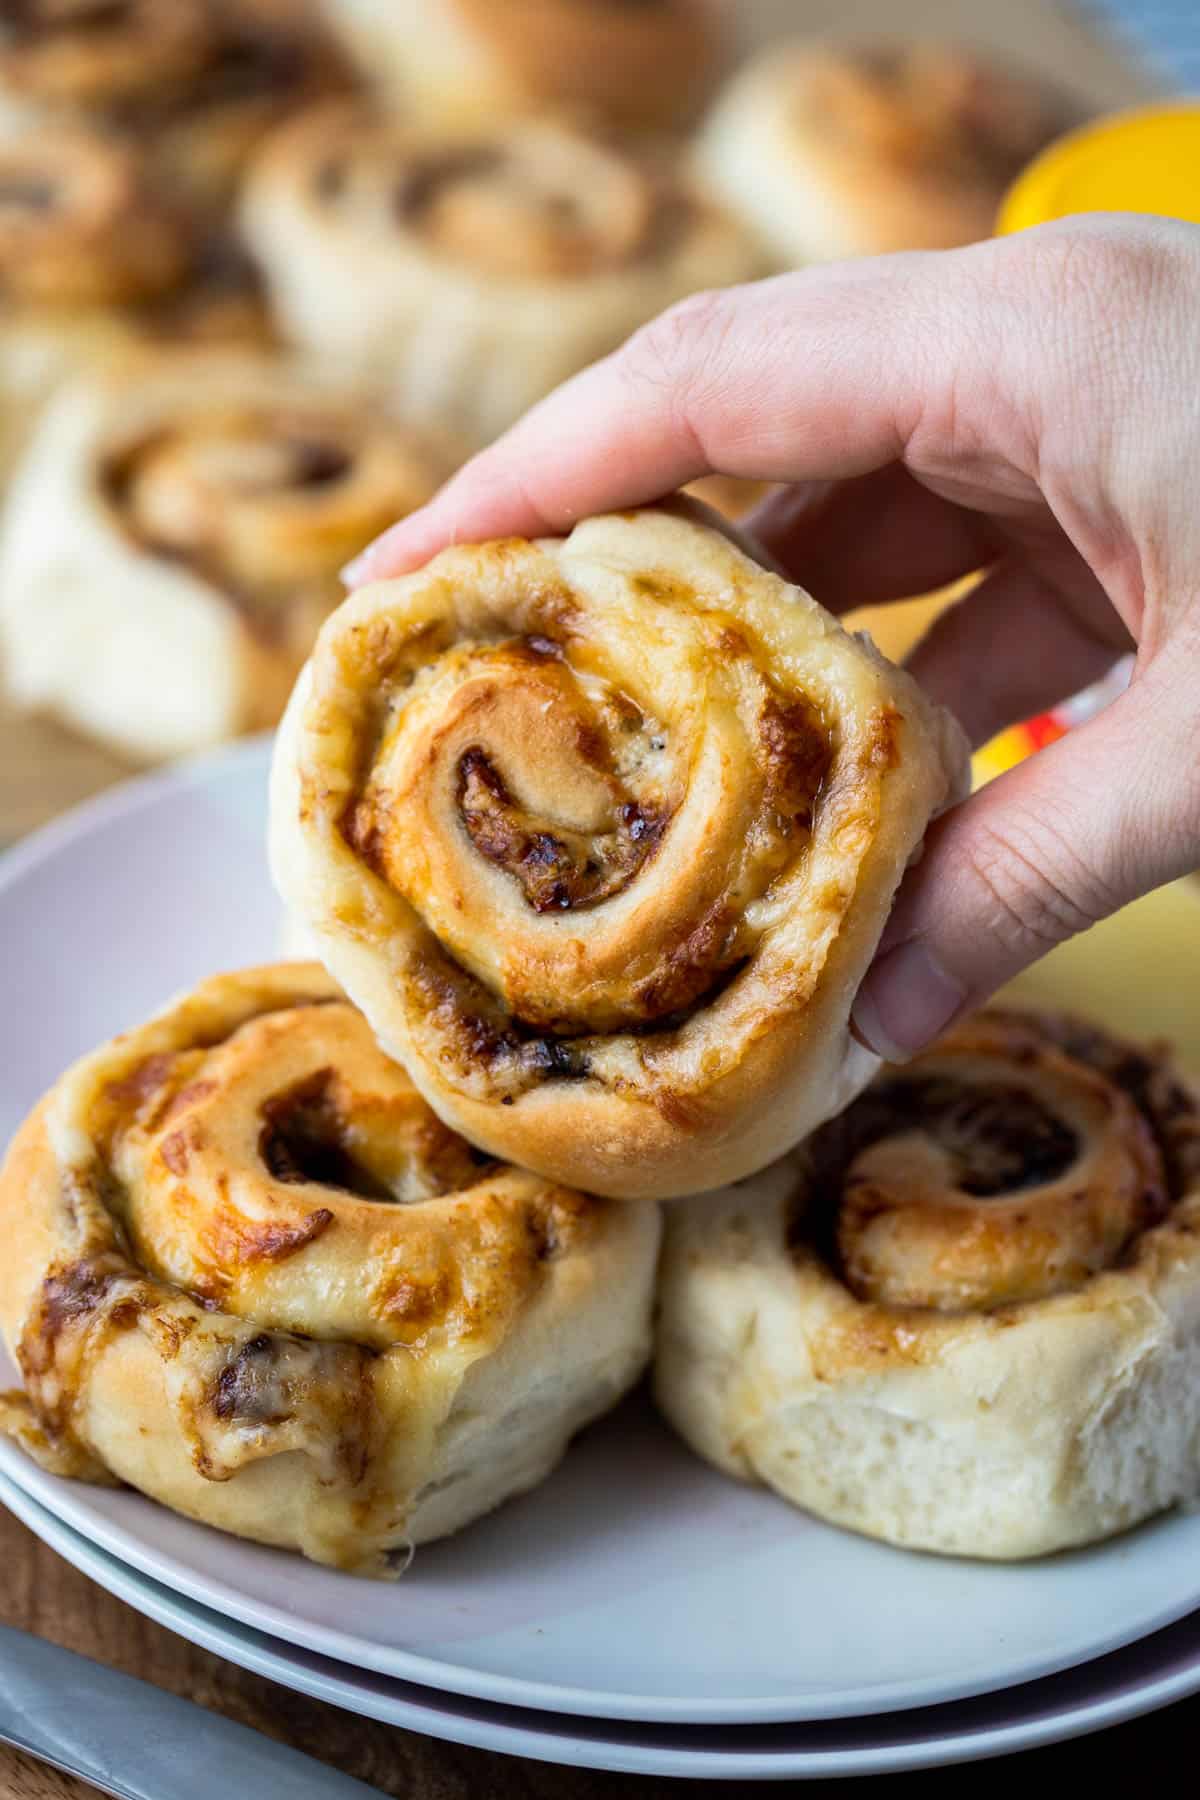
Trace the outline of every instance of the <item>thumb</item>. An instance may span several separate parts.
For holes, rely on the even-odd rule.
[[[907,875],[873,963],[854,1003],[856,1034],[888,1061],[904,1061],[1047,951],[1152,888],[1200,864],[1200,825],[1185,709],[1162,658],[1128,692],[1091,722],[984,788],[932,827],[922,861]]]

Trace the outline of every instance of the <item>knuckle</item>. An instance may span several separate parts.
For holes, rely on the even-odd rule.
[[[1197,271],[1194,242],[1182,239],[1169,221],[1095,216],[1065,221],[1029,235],[1033,282],[1030,292],[1068,377],[1074,381],[1083,365],[1094,375],[1145,379],[1138,355],[1132,349],[1154,335],[1157,320],[1175,313],[1171,298],[1182,288],[1193,295]]]
[[[628,342],[622,364],[628,378],[638,384],[647,382],[673,393],[690,388],[710,370],[714,361],[721,355],[731,327],[732,311],[728,294],[720,289],[692,294],[639,329]]]
[[[1096,871],[1082,858],[1053,820],[1047,818],[985,825],[975,833],[967,855],[968,876],[978,898],[980,924],[995,935],[1007,951],[1022,956],[1042,953],[1090,926],[1113,911],[1119,902]]]

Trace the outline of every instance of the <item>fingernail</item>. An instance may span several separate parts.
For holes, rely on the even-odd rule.
[[[371,554],[373,546],[368,547],[345,565],[340,572],[340,579],[343,585],[350,589],[363,583],[367,578],[372,558]]]
[[[904,1062],[923,1049],[947,1028],[966,1003],[967,991],[920,941],[911,940],[882,955],[870,969],[854,1002],[852,1021],[856,1033],[866,1045],[887,1062]]]
[[[343,568],[340,578],[345,586],[353,588],[375,578],[382,552],[394,552],[401,542],[408,539],[418,521],[423,523],[432,509],[430,504],[407,515],[380,534]]]

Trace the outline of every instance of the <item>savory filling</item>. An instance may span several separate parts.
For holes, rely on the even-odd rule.
[[[579,832],[534,817],[515,802],[482,746],[469,748],[459,760],[458,805],[466,830],[479,853],[512,876],[535,913],[579,909],[615,896],[633,880],[660,838],[666,822],[662,815],[631,800],[620,806],[613,830],[597,834]]]
[[[960,1028],[906,1070],[885,1073],[842,1114],[816,1132],[807,1147],[805,1180],[789,1221],[789,1239],[798,1256],[815,1250],[860,1300],[944,1310],[997,1306],[1071,1290],[1091,1275],[1120,1264],[1147,1229],[1160,1223],[1200,1174],[1200,1109],[1176,1082],[1162,1057],[1141,1053],[1067,1017],[1030,1018],[995,1010]],[[1003,1062],[1013,1069],[1009,1080],[997,1071]]]
[[[106,110],[159,92],[164,85],[187,79],[201,69],[212,46],[214,25],[204,0],[6,0],[0,18],[0,81],[49,102]]]
[[[644,1059],[654,1058],[701,1009],[717,1000],[752,960],[758,939],[755,908],[805,856],[836,754],[835,736],[816,707],[805,699],[786,699],[749,667],[748,683],[758,680],[757,719],[750,713],[752,776],[746,798],[718,829],[730,833],[727,867],[705,863],[676,918],[657,917],[635,932],[628,955],[611,948],[603,907],[656,880],[684,802],[678,769],[689,764],[688,743],[661,722],[645,715],[630,697],[573,671],[555,641],[513,640],[487,652],[467,652],[459,693],[473,681],[488,696],[483,735],[455,750],[448,768],[454,810],[471,853],[509,878],[532,918],[528,955],[519,958],[501,943],[494,977],[456,954],[451,923],[447,938],[431,923],[431,943],[411,976],[413,1001],[450,1043],[465,1075],[482,1070],[510,1096],[547,1080],[578,1080],[594,1074],[596,1046],[613,1031],[634,1034]],[[423,853],[407,836],[411,794],[391,791],[385,771],[347,811],[342,830],[354,853],[425,916],[425,889],[413,883],[414,857]],[[580,942],[573,981],[556,977],[565,939],[547,935],[555,918],[580,919],[580,930],[600,935]],[[498,752],[486,746],[488,720],[504,747]],[[695,857],[684,852],[684,883],[692,884]],[[525,721],[541,735],[536,750],[527,739]],[[520,679],[515,691],[503,686],[516,668]],[[511,782],[505,767],[516,757],[517,777]],[[587,975],[589,954],[604,959]]]
[[[881,1141],[918,1130],[947,1154],[955,1190],[977,1198],[997,1198],[1056,1181],[1074,1164],[1080,1149],[1075,1133],[1022,1087],[984,1087],[943,1077],[898,1076],[875,1083],[843,1114],[819,1130],[810,1146],[814,1203],[822,1212],[838,1205],[847,1174],[862,1152]]]
[[[362,520],[353,489],[362,450],[353,427],[317,412],[247,409],[195,414],[176,425],[165,425],[108,460],[101,482],[119,525],[140,549],[165,559],[189,563],[254,621],[287,611],[324,579],[331,583],[342,558],[370,536],[380,506]]]
[[[43,214],[51,210],[58,202],[60,191],[58,183],[46,176],[14,170],[8,171],[0,170],[0,210],[17,214]]]
[[[330,1187],[367,1200],[392,1203],[399,1197],[356,1153],[350,1126],[336,1100],[333,1069],[319,1070],[285,1093],[270,1099],[262,1109],[264,1122],[259,1141],[259,1156],[272,1177],[286,1183],[310,1183]]]
[[[634,262],[662,244],[666,224],[678,211],[678,196],[663,194],[645,169],[597,142],[533,127],[504,139],[490,139],[410,153],[393,188],[397,216],[446,257],[499,277],[576,279]]]

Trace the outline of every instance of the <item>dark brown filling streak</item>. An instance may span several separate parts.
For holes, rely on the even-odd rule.
[[[472,746],[461,756],[458,766],[457,802],[463,825],[478,853],[515,879],[529,905],[537,914],[584,909],[616,896],[628,887],[659,845],[671,815],[631,800],[617,808],[617,822],[613,830],[595,835],[559,826],[549,828],[517,803],[482,746]]]
[[[858,1156],[879,1142],[917,1130],[935,1139],[954,1161],[956,1188],[978,1199],[1004,1198],[1059,1180],[1077,1160],[1081,1147],[1075,1132],[1023,1088],[1016,1086],[982,1087],[946,1076],[895,1075],[877,1081],[842,1114],[822,1126],[808,1142],[803,1188],[788,1216],[788,1243],[793,1250],[814,1249],[844,1283],[848,1284],[836,1237],[847,1175]],[[1151,1127],[1167,1175],[1166,1192],[1144,1196],[1144,1212],[1132,1236],[1160,1222],[1200,1175],[1200,1112],[1191,1096],[1158,1063],[1081,1022],[1061,1017],[1042,1022],[1044,1035],[1068,1055],[1089,1066],[1126,1092]],[[1017,1052],[1018,1064],[1032,1059]]]
[[[313,1183],[375,1202],[395,1203],[393,1192],[355,1157],[349,1143],[347,1125],[333,1098],[334,1069],[319,1069],[287,1091],[267,1101],[261,1109],[263,1124],[258,1147],[259,1157],[273,1178],[285,1183]]]
[[[406,224],[419,217],[435,203],[442,187],[498,173],[507,160],[502,149],[496,146],[478,145],[445,152],[403,172],[397,180],[393,191],[392,202],[397,218]]]
[[[202,336],[206,311],[239,304],[261,310],[264,332],[268,329],[264,281],[247,253],[227,235],[207,236],[192,257],[186,280],[174,290],[135,306],[139,324],[154,335],[169,341],[194,338],[198,327]]]
[[[297,40],[265,30],[260,34],[234,35],[217,44],[206,64],[175,84],[167,83],[159,93],[114,100],[105,110],[112,126],[136,136],[210,113],[261,100],[284,99],[302,92],[315,73],[308,47]]]
[[[608,855],[597,855],[591,835],[545,830],[517,806],[481,746],[465,751],[458,769],[458,802],[464,825],[479,853],[514,877],[534,911],[548,913],[585,907],[622,891],[656,851],[670,822],[670,813],[629,803],[604,843]],[[589,1048],[596,1038],[565,1022],[560,1033],[505,1011],[484,986],[438,944],[435,966],[427,966],[412,982],[422,1010],[437,1015],[468,1066],[515,1064],[517,1081],[577,1081],[595,1077]],[[631,1019],[622,1030],[642,1042],[648,1059],[693,1017],[720,998],[752,960],[737,953],[738,915],[720,902],[665,953],[662,970],[634,997],[647,1016]],[[766,772],[765,812],[792,857],[794,837],[810,831],[836,755],[835,734],[811,703],[772,697],[763,708],[759,728]],[[382,877],[385,873],[382,848],[351,805],[341,827],[349,845]],[[554,640],[531,637],[517,647],[537,659],[562,656]],[[501,1105],[515,1104],[515,1093],[501,1094]]]
[[[8,175],[0,174],[0,208],[10,213],[42,215],[52,210],[58,203],[61,191],[58,183],[49,177],[13,173]]]
[[[203,550],[185,550],[138,527],[132,520],[130,498],[139,460],[170,441],[177,434],[166,427],[109,462],[99,475],[100,490],[122,534],[136,549],[171,564],[189,569],[221,594],[254,636],[270,647],[284,635],[285,611],[263,604],[259,593],[233,580],[218,555],[206,555]],[[346,479],[355,466],[352,453],[335,443],[297,436],[287,443],[291,464],[286,481],[242,488],[243,494],[314,491]]]
[[[67,1176],[62,1201],[73,1229],[78,1231],[82,1198],[99,1201],[112,1233],[112,1246],[89,1251],[85,1245],[75,1260],[64,1260],[48,1273],[17,1350],[17,1360],[39,1423],[53,1442],[74,1443],[72,1413],[75,1397],[65,1380],[57,1382],[58,1399],[50,1403],[43,1384],[56,1374],[60,1343],[66,1333],[102,1322],[104,1336],[136,1329],[143,1316],[157,1313],[156,1289],[175,1285],[155,1278],[153,1285],[138,1268],[124,1222],[123,1187],[107,1159],[100,1157],[86,1176]],[[295,1366],[297,1350],[316,1348],[357,1377],[365,1392],[369,1367],[379,1353],[369,1346],[316,1339],[300,1332],[269,1331],[229,1349],[227,1361],[214,1380],[205,1402],[219,1420],[254,1425],[287,1423],[290,1413],[268,1405],[263,1395],[272,1371]],[[140,1104],[166,1085],[165,1108],[176,1091],[168,1086],[171,1056],[153,1056],[110,1089],[110,1097]],[[281,1133],[283,1148],[273,1153],[296,1169],[295,1151],[308,1158],[311,1138],[309,1119],[303,1119],[296,1137]],[[166,1355],[181,1348],[195,1325],[186,1320],[160,1320],[159,1344]],[[321,1141],[311,1151],[326,1173],[346,1173],[337,1149]],[[206,1313],[220,1311],[219,1299],[178,1287],[174,1289]],[[322,996],[293,1003],[304,1007],[340,1004],[336,996]],[[226,1041],[226,1034],[197,1037],[194,1048],[205,1049]],[[346,1433],[347,1455],[357,1455],[358,1435]],[[306,1172],[279,1179],[321,1179]],[[293,1096],[283,1095],[279,1104],[289,1109]],[[272,1124],[265,1107],[266,1128]]]
[[[60,10],[60,16],[49,15],[38,0],[5,0],[0,17],[0,44],[19,46],[38,43],[46,38],[100,33],[127,26],[130,16],[130,8],[126,0],[78,0],[76,5]]]
[[[509,159],[503,145],[480,144],[442,153],[400,173],[393,184],[391,203],[395,218],[404,228],[412,228],[435,204],[442,189],[453,183],[501,173]],[[635,261],[654,253],[670,254],[683,238],[694,217],[695,208],[690,197],[664,184],[656,197],[647,226],[628,261]],[[324,202],[335,205],[345,193],[350,173],[350,157],[345,154],[329,156],[321,162],[313,176],[314,193]],[[568,194],[556,198],[553,207],[565,223],[576,220],[580,208]]]

